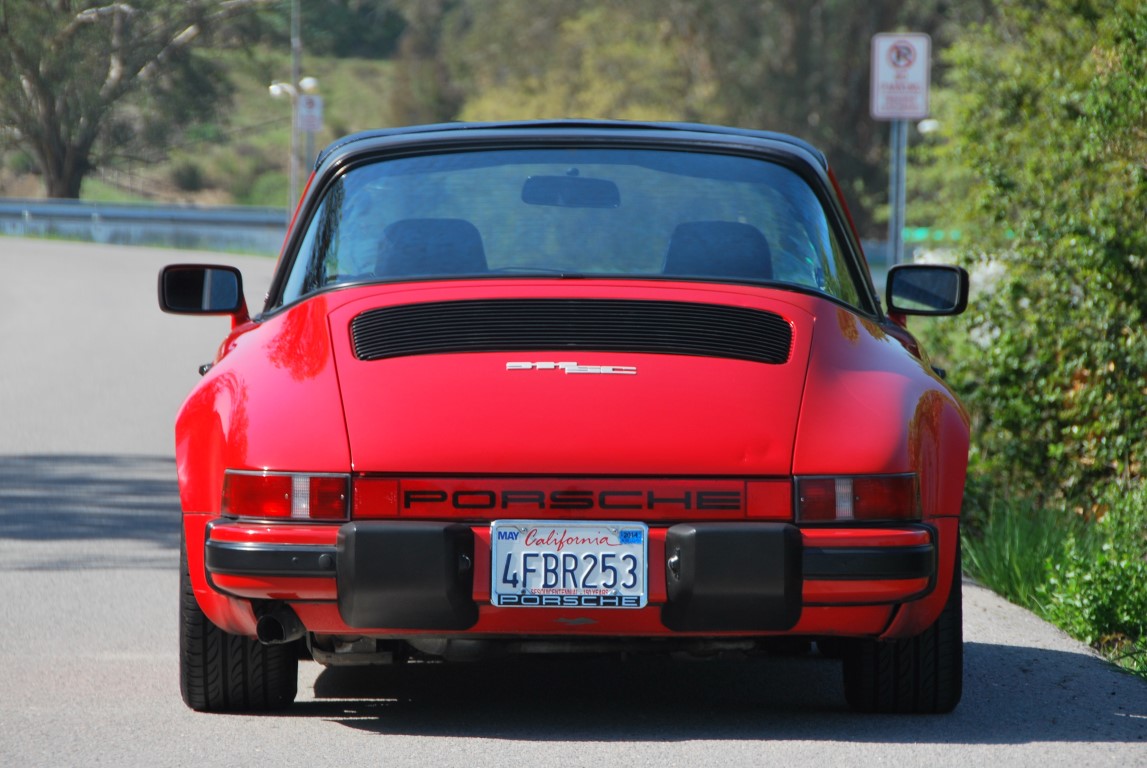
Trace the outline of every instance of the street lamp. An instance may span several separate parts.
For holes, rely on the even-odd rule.
[[[312,77],[302,77],[294,84],[274,81],[269,87],[269,93],[274,98],[289,98],[292,106],[289,175],[290,193],[289,208],[293,209],[297,202],[299,193],[299,174],[298,131],[303,130],[307,137],[306,155],[303,161],[309,163],[314,156],[314,133],[322,128],[322,99],[317,94],[319,84],[317,79]]]

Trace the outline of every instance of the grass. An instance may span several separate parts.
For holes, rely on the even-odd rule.
[[[1070,509],[1037,506],[1024,500],[991,498],[982,509],[974,511],[965,529],[963,545],[965,570],[980,583],[1011,601],[1030,610],[1103,653],[1109,659],[1137,675],[1147,678],[1147,542],[1143,539],[1147,514],[1147,484],[1140,484],[1128,492],[1108,492],[1104,517],[1089,521]]]
[[[1008,504],[992,500],[978,525],[972,522],[964,538],[964,563],[969,575],[1011,601],[1036,610],[1042,610],[1041,588],[1046,584],[1047,562],[1063,553],[1074,526],[1071,520],[1064,522],[1059,516],[1021,501]]]

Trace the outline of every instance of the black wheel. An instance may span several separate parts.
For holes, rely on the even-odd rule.
[[[227,711],[231,712],[262,711],[285,708],[293,702],[297,691],[298,653],[295,645],[266,646],[253,639],[228,633],[215,626],[204,614],[195,599],[190,580],[185,545],[181,548],[180,641],[180,687],[183,700],[191,708],[198,711]]]
[[[859,712],[926,714],[951,712],[959,703],[962,693],[963,661],[961,574],[960,549],[957,550],[952,586],[943,611],[934,624],[916,637],[886,642],[864,640],[850,643],[844,654],[844,689],[849,706]]]

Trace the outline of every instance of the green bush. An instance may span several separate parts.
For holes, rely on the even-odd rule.
[[[201,166],[193,160],[184,160],[174,165],[171,170],[171,180],[178,190],[189,192],[201,191],[206,185],[206,176]]]
[[[269,149],[246,142],[240,142],[233,145],[234,155],[216,157],[208,172],[211,178],[218,179],[230,193],[236,203],[242,205],[264,205],[265,186],[272,183],[269,179],[283,179],[282,196],[271,204],[285,207],[287,196],[286,173],[282,158],[274,156]]]
[[[1147,482],[1138,482],[1128,489],[1113,488],[1101,501],[1102,517],[1067,538],[1063,556],[1049,559],[1046,568],[1046,580],[1039,592],[1045,616],[1074,635],[1099,648],[1133,659],[1138,667],[1147,667],[1147,513]]]
[[[24,150],[16,150],[8,153],[5,164],[9,170],[16,174],[28,174],[39,173],[39,167],[36,160]]]
[[[239,200],[242,204],[258,206],[272,206],[287,207],[289,194],[289,180],[287,174],[280,172],[265,172],[257,177]]]
[[[1064,506],[1039,507],[1027,500],[984,499],[983,488],[974,488],[964,532],[964,565],[968,574],[1004,597],[1031,610],[1137,672],[1147,674],[1147,482],[1138,481],[1127,487],[1114,486],[1095,502],[1098,519],[1089,519]]]

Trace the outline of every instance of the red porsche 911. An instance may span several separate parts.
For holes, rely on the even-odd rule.
[[[355,134],[322,152],[287,237],[264,308],[250,314],[237,270],[219,265],[172,265],[159,275],[160,305],[171,313],[231,315],[233,328],[178,415],[174,434],[182,508],[181,691],[196,711],[281,709],[295,699],[300,657],[328,666],[547,651],[753,654],[794,643],[815,646],[842,665],[844,698],[859,712],[949,712],[961,699],[962,651],[959,526],[969,440],[969,417],[906,329],[905,316],[956,314],[967,304],[967,274],[958,267],[907,265],[891,269],[883,306],[825,156],[804,141],[781,134],[692,124],[555,121],[424,126]]]

